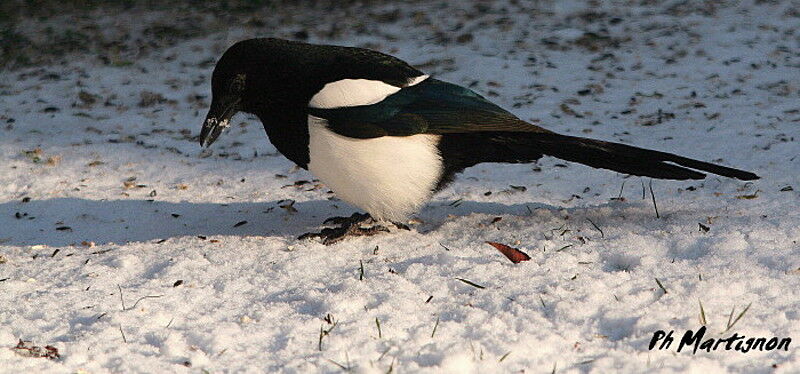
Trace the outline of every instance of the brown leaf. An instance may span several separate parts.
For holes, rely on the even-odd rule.
[[[14,352],[24,357],[41,358],[47,358],[53,360],[58,360],[60,356],[58,349],[52,346],[48,345],[44,347],[36,346],[32,345],[30,341],[24,341],[20,339],[17,345],[13,349]]]
[[[504,244],[495,242],[487,241],[486,243],[493,246],[509,259],[512,263],[517,263],[530,260],[530,256],[523,252],[517,249]]]

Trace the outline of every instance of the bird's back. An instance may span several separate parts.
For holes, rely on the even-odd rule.
[[[279,76],[287,81],[300,86],[311,84],[318,90],[326,83],[344,79],[365,79],[382,81],[395,86],[404,86],[410,78],[424,74],[398,58],[376,51],[361,48],[329,45],[319,45],[273,38],[257,38],[238,42],[227,50],[222,59],[228,58],[253,65],[253,69],[261,69],[272,76]]]

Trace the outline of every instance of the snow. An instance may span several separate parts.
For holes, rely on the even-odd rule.
[[[525,119],[536,119],[552,130],[659,149],[756,172],[763,179],[750,183],[711,176],[699,182],[653,181],[657,219],[647,181],[548,158],[535,165],[484,164],[469,169],[414,217],[412,230],[344,241],[331,246],[294,239],[333,215],[349,215],[355,211],[276,152],[256,119],[238,115],[208,154],[195,141],[210,98],[210,60],[239,37],[292,35],[298,28],[292,23],[255,29],[239,25],[160,49],[125,66],[108,66],[87,56],[75,56],[69,63],[4,72],[0,77],[0,347],[0,372],[341,372],[342,366],[363,373],[408,372],[798,372],[800,363],[794,340],[788,351],[696,353],[647,350],[653,332],[700,328],[701,303],[711,336],[800,337],[800,158],[800,36],[791,2],[732,2],[723,7],[700,1],[661,4],[608,1],[594,9],[579,0],[523,9],[503,2],[476,7],[466,2],[415,5],[413,10],[378,4],[378,11],[402,10],[397,21],[372,27],[373,34],[357,33],[349,20],[334,37],[326,36],[337,13],[325,14],[309,33],[311,41],[378,48],[404,59],[440,79],[467,85]],[[60,359],[22,357],[12,349],[20,339],[58,348]],[[485,241],[508,244],[529,254],[532,260],[514,265]],[[728,320],[749,308],[727,334]]]

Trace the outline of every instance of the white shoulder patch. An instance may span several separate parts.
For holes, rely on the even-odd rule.
[[[394,86],[381,81],[364,79],[344,79],[337,81],[328,83],[318,92],[313,96],[309,102],[308,106],[312,108],[323,109],[327,109],[375,104],[383,100],[387,97],[399,91],[401,87]],[[428,75],[423,75],[415,78],[410,78],[406,86],[412,86],[419,83],[429,77]]]
[[[413,86],[423,81],[428,78],[429,78],[429,75],[422,75],[417,77],[411,78],[409,79],[407,84],[406,87],[411,86]]]

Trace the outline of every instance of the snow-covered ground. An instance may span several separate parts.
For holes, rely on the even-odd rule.
[[[75,56],[66,64],[2,72],[0,85],[0,372],[341,372],[652,372],[800,372],[799,339],[786,351],[757,352],[648,350],[648,343],[656,330],[698,330],[704,318],[709,337],[800,337],[800,14],[798,1],[741,1],[597,2],[458,2],[409,5],[378,5],[363,11],[382,23],[362,22],[358,12],[314,10],[297,21],[270,18],[179,42],[127,63],[103,64],[91,56]],[[467,85],[525,119],[536,119],[552,130],[664,150],[757,172],[763,179],[750,183],[711,176],[699,182],[652,181],[657,217],[648,181],[547,158],[534,165],[483,164],[467,170],[412,220],[412,230],[327,245],[295,238],[318,228],[324,218],[355,212],[304,171],[296,168],[269,144],[258,120],[241,115],[208,153],[195,142],[210,98],[209,78],[215,59],[235,40],[258,36],[302,37],[305,29],[310,41],[370,47],[394,54],[441,79]],[[531,261],[512,264],[486,241],[505,243],[531,255]],[[27,346],[54,346],[61,357],[54,359],[27,357],[16,346],[21,338]],[[137,23],[122,13],[114,23]]]

